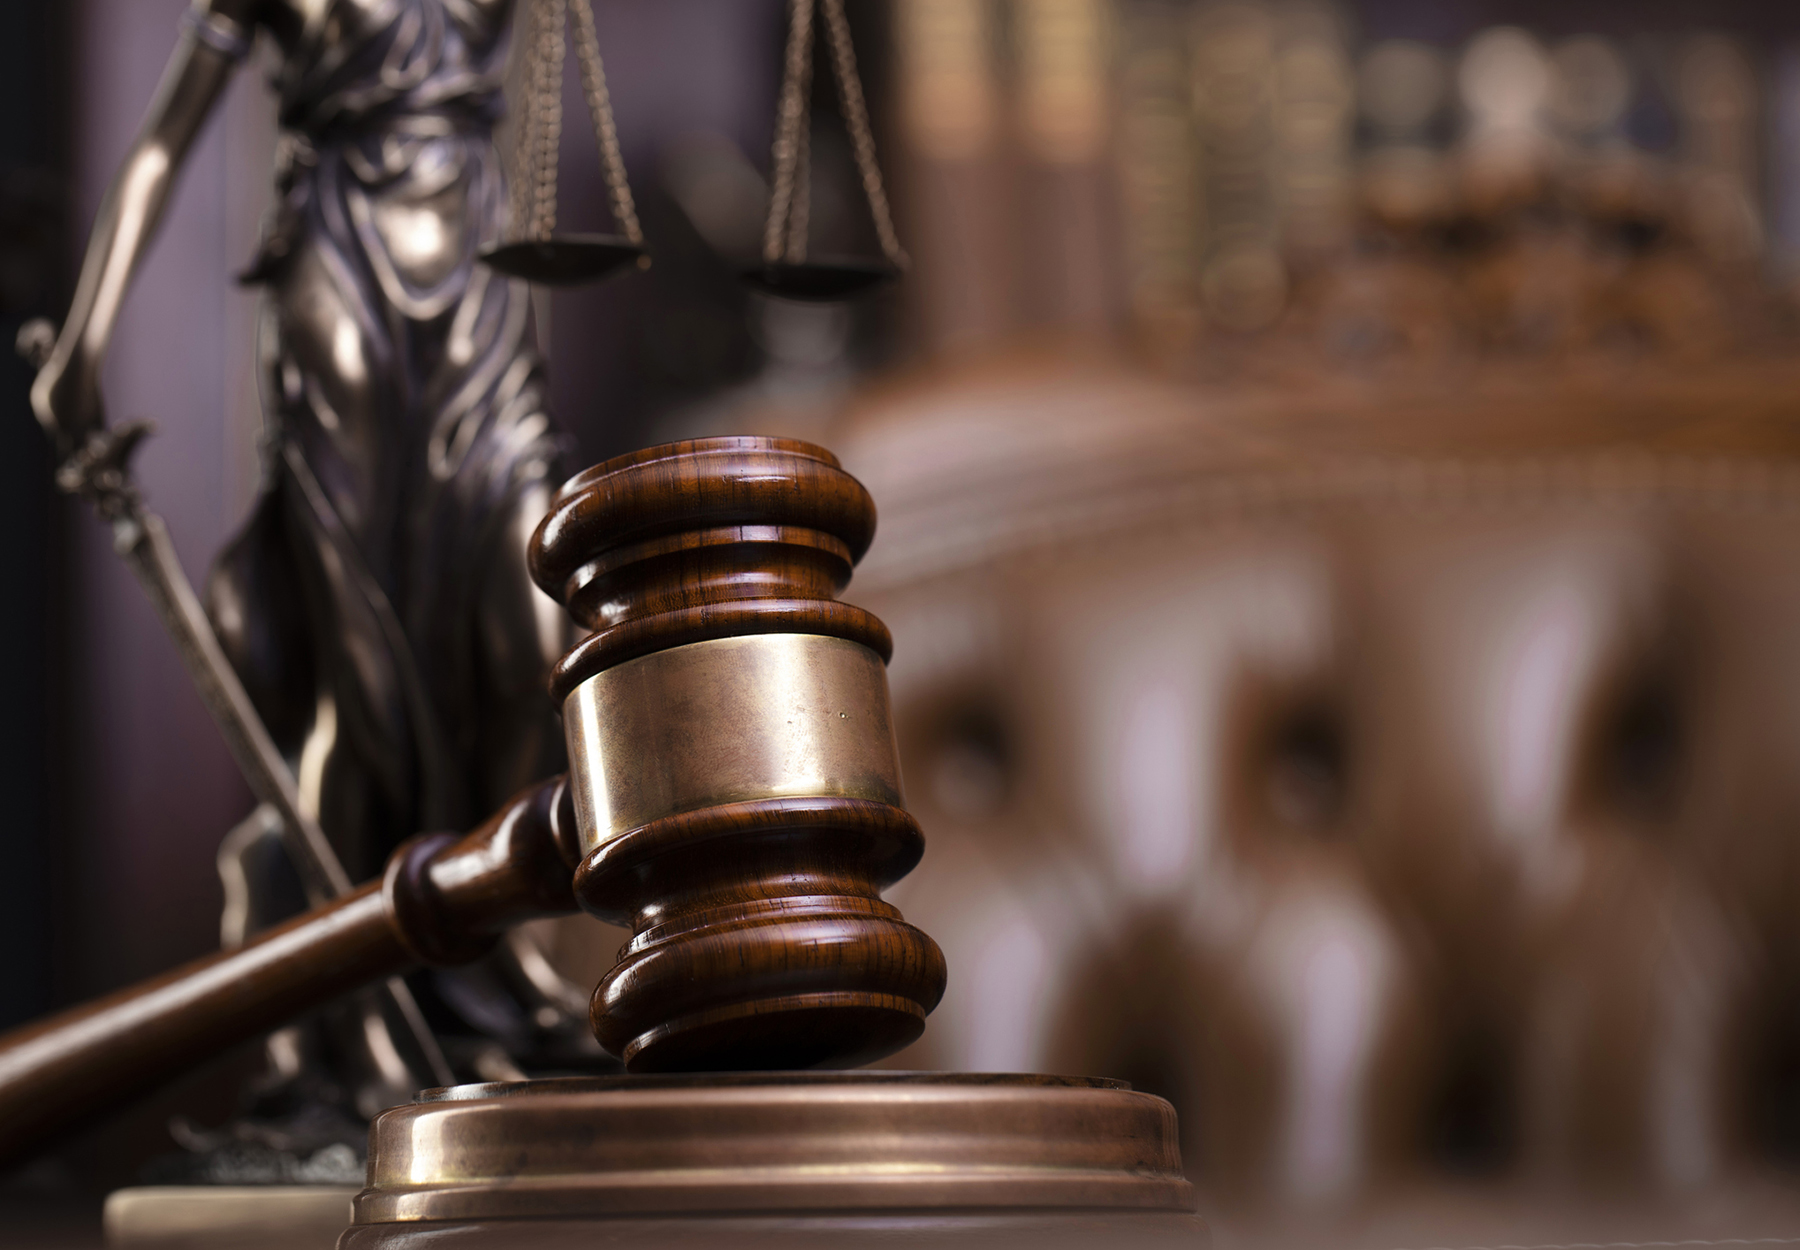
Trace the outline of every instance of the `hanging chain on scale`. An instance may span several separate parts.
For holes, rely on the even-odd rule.
[[[842,0],[790,0],[788,37],[772,154],[772,188],[761,263],[746,271],[746,282],[769,293],[791,299],[840,300],[901,275],[911,263],[895,232]],[[808,231],[810,223],[810,115],[815,11],[822,3],[826,40],[845,126],[882,255],[881,259],[865,258],[808,259]]]
[[[518,158],[511,189],[511,217],[517,236],[483,254],[483,260],[501,273],[546,285],[571,285],[593,281],[629,263],[645,269],[650,263],[626,174],[599,49],[590,0],[528,0],[522,13],[525,43],[524,102],[517,146]],[[557,233],[558,163],[562,124],[562,80],[566,49],[565,28],[572,26],[579,74],[595,134],[617,234]]]

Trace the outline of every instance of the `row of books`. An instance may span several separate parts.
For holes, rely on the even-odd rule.
[[[1128,327],[1175,343],[1210,330],[1253,331],[1276,324],[1295,305],[1297,282],[1399,228],[1539,205],[1623,168],[1712,262],[1779,269],[1800,245],[1800,57],[1767,56],[1724,34],[1617,41],[1592,35],[1551,41],[1514,26],[1482,30],[1460,47],[1358,38],[1351,11],[1323,0],[911,0],[894,8],[899,93],[897,117],[921,270],[921,332],[928,347],[980,342],[1038,325],[1088,331]]]

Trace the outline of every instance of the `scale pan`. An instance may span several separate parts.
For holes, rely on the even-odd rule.
[[[497,246],[481,253],[480,258],[492,268],[504,275],[547,286],[569,286],[595,281],[623,266],[635,263],[641,268],[648,268],[648,256],[644,248],[618,235],[571,234],[554,236],[544,240],[522,240]]]
[[[770,295],[791,300],[823,302],[845,300],[900,277],[900,269],[884,260],[829,259],[802,263],[786,262],[758,263],[745,268],[742,277],[747,284]]]

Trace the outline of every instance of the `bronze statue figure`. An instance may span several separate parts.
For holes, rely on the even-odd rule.
[[[34,406],[70,455],[102,422],[99,367],[133,270],[152,237],[187,149],[258,29],[268,30],[282,51],[279,200],[249,278],[266,285],[260,368],[274,451],[254,515],[218,561],[207,595],[213,622],[275,740],[294,761],[310,801],[357,878],[382,861],[396,830],[463,826],[524,783],[555,770],[562,751],[541,677],[564,641],[554,605],[529,585],[523,547],[562,472],[523,284],[496,278],[476,261],[477,250],[499,238],[507,208],[503,175],[492,139],[511,0],[339,0],[321,5],[280,0],[211,0],[195,6],[145,126],[101,211],[71,313],[33,391]]]
[[[66,466],[125,460],[135,434],[106,429],[99,385],[101,363],[132,277],[154,235],[189,147],[260,31],[279,49],[280,141],[276,204],[245,280],[265,286],[257,363],[269,436],[263,490],[249,520],[216,561],[205,598],[214,633],[295,780],[301,811],[322,826],[351,881],[375,873],[398,841],[418,830],[465,828],[523,785],[560,769],[564,746],[543,677],[567,641],[565,618],[528,578],[524,548],[563,473],[564,442],[549,416],[526,284],[490,271],[477,254],[501,240],[507,217],[506,178],[493,140],[513,0],[196,0],[146,122],[101,207],[69,316],[44,360],[31,399]]]

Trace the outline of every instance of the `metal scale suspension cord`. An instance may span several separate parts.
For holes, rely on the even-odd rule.
[[[629,263],[645,269],[650,264],[624,167],[589,0],[555,0],[532,0],[524,13],[529,25],[523,115],[511,198],[512,220],[523,225],[523,235],[483,253],[481,258],[500,273],[545,285],[573,285],[594,281]],[[561,84],[566,52],[564,29],[573,19],[577,64],[599,151],[611,210],[620,234],[557,234],[558,157],[562,130]]]
[[[879,163],[842,0],[790,0],[790,24],[772,155],[772,189],[761,263],[746,272],[746,281],[768,293],[792,299],[840,300],[901,275],[911,262],[898,241]],[[810,193],[810,101],[815,4],[823,3],[827,42],[843,117],[883,259],[836,258],[807,260]]]

